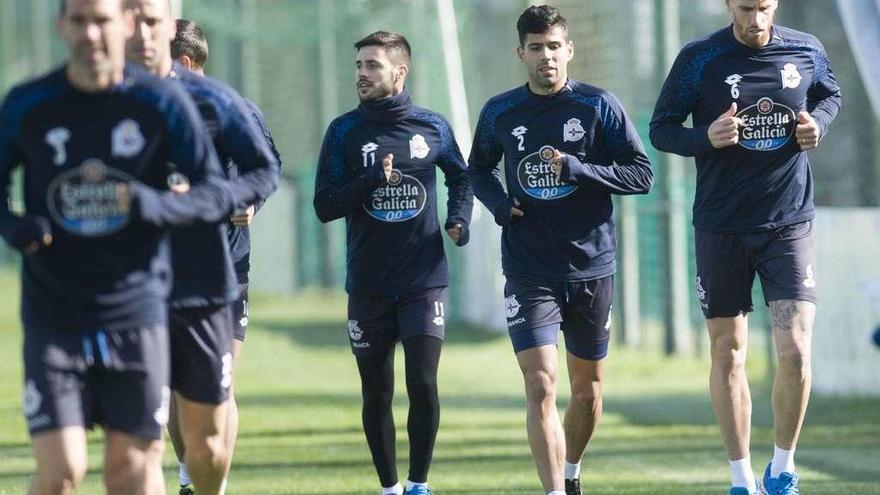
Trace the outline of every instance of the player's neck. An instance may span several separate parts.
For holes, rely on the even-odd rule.
[[[562,78],[552,86],[543,86],[538,84],[531,80],[528,81],[528,85],[529,89],[533,94],[541,96],[547,96],[555,94],[562,90],[565,86],[568,78]]]
[[[109,70],[105,71],[95,71],[72,64],[68,64],[66,72],[68,80],[73,87],[81,91],[88,92],[98,92],[106,90],[121,83],[124,78],[124,66],[120,65]]]
[[[173,67],[173,60],[171,57],[167,57],[160,62],[156,67],[153,75],[160,78],[167,78],[171,74]]]

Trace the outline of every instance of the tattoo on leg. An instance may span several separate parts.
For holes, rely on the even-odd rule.
[[[797,301],[791,300],[781,300],[770,302],[770,311],[773,328],[788,332],[792,331],[798,312]]]

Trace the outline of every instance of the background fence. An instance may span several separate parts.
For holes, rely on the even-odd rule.
[[[253,285],[264,290],[291,292],[314,287],[341,288],[345,273],[344,221],[321,226],[311,208],[314,169],[324,130],[331,119],[355,106],[352,43],[378,28],[406,33],[415,51],[409,85],[417,103],[451,116],[452,111],[440,22],[439,0],[183,0],[182,15],[204,26],[212,49],[207,72],[237,87],[263,109],[284,159],[284,185],[258,217],[254,228],[255,246]],[[691,289],[694,271],[690,205],[693,197],[695,173],[692,161],[659,154],[647,145],[658,176],[654,193],[640,198],[616,198],[621,250],[615,330],[624,342],[647,345],[672,352],[701,348],[703,323]],[[554,3],[570,21],[576,56],[569,69],[572,77],[607,88],[619,96],[647,142],[648,126],[655,99],[673,57],[684,42],[718,29],[730,21],[723,0],[559,0]],[[817,35],[823,41],[845,95],[845,107],[822,146],[811,155],[819,206],[870,207],[880,205],[880,131],[835,4],[826,0],[801,0],[781,4],[777,22]],[[473,123],[487,98],[524,82],[524,71],[515,58],[515,20],[528,3],[518,0],[460,0],[453,2],[468,114]],[[0,4],[0,88],[4,89],[59,62],[65,53],[53,31],[57,0],[3,0]],[[458,312],[487,327],[500,323],[497,231],[484,210],[482,231],[465,251],[449,247],[453,273],[453,303],[485,296],[487,304]],[[759,326],[767,321],[761,310],[755,316]],[[0,256],[10,263],[16,258],[7,253]],[[853,239],[872,232],[852,232]]]

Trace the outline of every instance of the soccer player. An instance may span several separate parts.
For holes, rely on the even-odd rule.
[[[651,141],[658,150],[696,157],[697,185],[693,210],[697,261],[696,291],[707,323],[711,345],[710,392],[732,471],[731,495],[754,494],[758,490],[750,461],[751,399],[745,371],[748,313],[752,310],[751,289],[756,272],[760,276],[764,297],[771,314],[778,361],[772,392],[775,440],[774,455],[763,476],[762,492],[772,494],[798,494],[798,479],[793,458],[810,392],[810,348],[816,305],[812,227],[814,213],[812,177],[806,151],[817,147],[840,108],[841,95],[822,45],[814,36],[774,24],[777,0],[725,0],[734,23],[684,47],[673,65],[658,100],[651,124]],[[682,126],[690,114],[694,127]]]
[[[184,463],[196,492],[202,495],[213,495],[223,492],[228,460],[225,429],[228,422],[227,401],[232,380],[233,323],[229,305],[238,298],[238,287],[231,258],[225,222],[199,228],[181,229],[172,232],[173,289],[170,297],[171,377],[175,415],[185,448]],[[176,31],[168,0],[125,0],[135,19],[135,33],[127,45],[127,55],[130,60],[144,65],[152,74],[180,84],[195,101],[208,128],[222,164],[233,159],[242,173],[230,181],[238,208],[243,209],[265,198],[278,186],[278,164],[238,94],[218,81],[197,75],[174,63],[169,47]],[[174,187],[185,190],[185,183]]]
[[[223,180],[216,155],[193,103],[180,89],[124,65],[124,44],[133,29],[118,0],[63,0],[56,25],[70,55],[63,67],[11,90],[0,109],[0,230],[5,242],[22,252],[22,318],[24,330],[25,385],[23,407],[32,440],[36,469],[29,494],[71,494],[87,472],[86,430],[98,422],[104,429],[104,479],[107,493],[161,494],[165,492],[161,469],[161,430],[168,417],[169,356],[166,301],[171,271],[165,227],[217,221],[232,212],[234,196]],[[11,172],[23,165],[24,215],[10,211],[8,203]],[[193,184],[184,197],[161,192],[169,174],[169,162]]]
[[[262,202],[235,212],[226,225],[238,287],[238,298],[232,305],[234,336],[232,356],[234,370],[244,342],[249,315],[248,300],[248,289],[250,262],[250,234],[248,228]],[[204,76],[204,68],[209,56],[208,42],[201,28],[194,22],[183,19],[176,19],[176,35],[171,43],[171,57],[184,67],[196,74]],[[238,427],[238,408],[235,400],[234,385],[229,388],[228,419],[226,427],[226,445],[229,463],[231,463]],[[262,113],[250,100],[244,99],[254,121],[265,137],[280,168],[281,159]],[[169,426],[174,446],[181,464],[180,468],[182,492],[185,495],[189,484],[188,473],[182,460],[185,449],[178,428],[172,428],[177,424],[171,420]],[[239,167],[231,160],[227,160],[226,164],[228,177],[239,176]],[[229,470],[227,466],[227,478]]]
[[[552,495],[580,494],[580,462],[601,415],[604,362],[608,349],[616,249],[611,194],[644,194],[650,191],[654,177],[638,134],[616,97],[602,89],[570,79],[566,68],[575,53],[565,17],[553,6],[533,6],[524,11],[517,23],[519,37],[518,56],[526,69],[528,83],[491,99],[482,109],[468,166],[476,196],[493,213],[496,223],[502,226],[502,266],[506,277],[505,300],[508,330],[524,380],[527,400],[527,431],[531,449],[544,490]],[[556,345],[560,328],[565,336],[572,399],[565,413],[564,429],[556,409],[556,390],[558,353]],[[498,161],[504,156],[505,191],[497,173]]]
[[[383,494],[430,495],[427,480],[439,419],[439,404],[436,379],[442,341],[445,331],[448,275],[436,203],[436,167],[442,168],[449,191],[447,218],[444,227],[450,238],[459,246],[466,244],[473,200],[464,162],[449,124],[440,114],[413,105],[405,84],[411,63],[411,46],[402,34],[376,31],[356,43],[355,77],[360,106],[335,119],[326,131],[317,169],[314,204],[319,220],[326,222],[345,217],[347,229],[347,251],[348,333],[361,378],[363,401],[363,425]],[[398,481],[392,412],[394,348],[397,340],[401,340],[406,358],[406,380],[410,406],[407,426],[410,443],[410,470],[405,492]]]

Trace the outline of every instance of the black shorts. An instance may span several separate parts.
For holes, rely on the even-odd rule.
[[[753,307],[751,295],[754,278],[756,273],[760,276],[765,303],[780,300],[796,300],[816,302],[815,257],[811,220],[765,232],[742,234],[718,234],[695,230],[697,268],[696,291],[705,318],[732,317],[752,311]]]
[[[148,440],[161,439],[162,429],[168,419],[170,394],[169,383],[169,354],[168,331],[164,325],[107,331],[68,332],[31,328],[25,330],[23,354],[25,364],[23,410],[31,435],[70,426],[81,426],[90,430],[96,423],[108,430],[118,431]]]
[[[238,287],[239,294],[238,299],[232,303],[231,309],[232,313],[233,333],[234,339],[239,341],[244,342],[249,321],[248,282],[239,282]]]
[[[599,360],[607,356],[610,332],[610,322],[614,288],[613,275],[595,280],[572,282],[543,282],[515,276],[508,276],[505,286],[505,306],[508,329],[515,352],[544,345],[557,345],[558,330],[563,330],[566,348],[571,354],[582,359]]]
[[[398,341],[417,336],[433,336],[442,340],[445,335],[445,311],[447,300],[447,289],[443,287],[427,289],[403,296],[396,297],[382,296],[350,295],[348,302],[348,330],[352,351],[357,356],[383,352]]]
[[[171,309],[170,314],[171,387],[188,400],[202,403],[219,404],[227,400],[232,380],[232,347],[233,333],[230,307],[226,305],[201,308]]]

